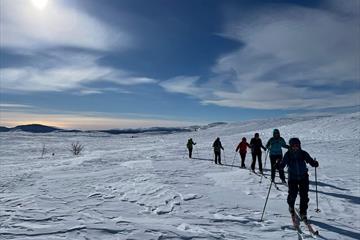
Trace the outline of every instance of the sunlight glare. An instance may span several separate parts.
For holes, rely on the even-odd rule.
[[[46,6],[48,2],[48,0],[31,0],[33,5],[38,9],[41,10],[43,10]]]

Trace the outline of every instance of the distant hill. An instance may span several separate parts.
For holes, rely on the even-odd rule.
[[[120,129],[98,130],[92,130],[84,131],[73,129],[75,130],[67,130],[49,126],[38,124],[20,125],[13,128],[9,128],[0,126],[0,132],[25,131],[23,132],[39,133],[62,132],[75,133],[79,133],[83,132],[87,133],[98,132],[112,134],[137,134],[141,133],[158,134],[166,134],[180,132],[189,132],[196,131],[199,129],[205,129],[221,125],[227,123],[218,122],[220,123],[213,123],[203,126],[178,127],[154,127],[148,128],[126,129]]]
[[[36,133],[47,133],[55,131],[59,131],[63,130],[55,127],[47,126],[39,124],[30,124],[28,125],[20,125],[13,128],[9,128],[1,126],[0,127],[0,132],[1,132],[20,131]]]
[[[25,132],[40,133],[47,133],[55,131],[61,130],[61,129],[54,127],[47,126],[39,124],[30,124],[28,125],[20,125],[13,128],[11,130],[15,131],[20,130]]]
[[[11,130],[11,128],[4,127],[0,126],[0,132],[7,132]]]

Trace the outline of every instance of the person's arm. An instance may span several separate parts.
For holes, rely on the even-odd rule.
[[[303,151],[304,157],[305,162],[309,164],[313,167],[318,167],[319,165],[318,161],[314,160],[306,151]]]
[[[266,151],[267,149],[265,146],[264,147],[260,138],[260,145],[263,149],[264,150]]]
[[[236,151],[237,153],[240,148],[240,145],[239,143],[236,149]]]
[[[250,144],[250,148],[253,148],[254,144],[253,138],[252,140],[251,138]]]
[[[271,138],[270,138],[267,143],[266,146],[266,148],[269,148],[271,145]]]
[[[285,154],[282,160],[278,161],[277,163],[279,168],[282,169],[283,169],[288,165],[289,159],[288,153],[285,153]]]
[[[224,149],[221,142],[220,143],[220,147],[223,151]]]
[[[284,148],[289,149],[289,144],[288,146],[283,138],[282,138],[281,142],[281,146]]]
[[[251,148],[251,145],[249,143],[245,143],[247,144],[247,147]]]

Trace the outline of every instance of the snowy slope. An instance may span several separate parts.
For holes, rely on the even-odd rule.
[[[279,128],[285,140],[295,136],[300,137],[304,149],[319,161],[318,180],[319,199],[321,212],[315,214],[314,169],[310,169],[311,177],[309,214],[315,226],[320,232],[319,239],[360,239],[360,216],[359,212],[360,196],[359,162],[360,154],[360,112],[326,117],[309,117],[250,121],[241,123],[223,125],[195,132],[153,136],[143,135],[133,138],[127,135],[64,133],[34,134],[17,132],[0,134],[0,239],[194,239],[297,239],[296,232],[292,228],[286,202],[287,186],[279,185],[280,191],[272,188],[263,223],[259,221],[270,182],[265,178],[260,185],[258,176],[236,167],[215,165],[211,160],[212,154],[211,144],[217,136],[221,137],[225,150],[225,163],[230,166],[234,158],[234,149],[243,135],[249,139],[258,130],[265,144],[275,127]],[[186,159],[185,145],[188,137],[192,137],[198,143],[194,150],[195,159]],[[78,141],[86,146],[81,156],[73,157],[68,150],[71,143]],[[41,159],[41,148],[44,143],[49,152]],[[245,165],[250,166],[249,154]],[[236,154],[235,165],[240,165]]]

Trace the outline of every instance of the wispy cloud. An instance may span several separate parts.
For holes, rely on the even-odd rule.
[[[120,85],[130,85],[156,83],[156,80],[147,77],[137,76],[133,73],[124,70],[118,69],[108,66],[103,66],[98,63],[99,55],[95,54],[90,54],[71,52],[58,52],[54,51],[47,54],[43,61],[42,67],[18,67],[4,68],[0,69],[2,84],[2,90],[33,91],[62,91],[74,89],[81,89],[89,94],[91,93],[101,93],[101,91],[87,87],[85,85],[94,82],[109,82]]]
[[[130,85],[154,83],[157,81],[150,78],[131,76],[131,73],[125,72],[110,68],[103,68],[95,65],[86,67],[80,66],[63,66],[61,67],[57,66],[53,68],[41,70],[34,68],[4,68],[0,70],[0,72],[2,79],[2,91],[10,90],[27,91],[27,92],[34,91],[62,91],[76,89],[80,89],[80,92],[84,94],[99,94],[109,90],[109,88],[95,89],[87,88],[83,85],[93,82],[102,81],[106,81],[121,85]]]
[[[333,4],[323,10],[306,8],[290,5],[274,5],[270,8],[266,8],[232,16],[226,22],[222,36],[230,38],[243,44],[241,48],[228,54],[221,56],[212,69],[213,77],[205,81],[192,77],[190,82],[188,78],[166,81],[163,85],[167,91],[179,92],[191,95],[200,99],[202,103],[222,106],[261,109],[292,109],[340,107],[359,105],[360,101],[360,46],[359,11],[343,7],[339,9]],[[356,5],[359,10],[359,3],[351,2]],[[343,14],[349,10],[352,14]]]
[[[76,95],[87,95],[98,94],[102,94],[108,92],[118,93],[125,94],[132,94],[132,92],[119,88],[113,88],[110,87],[106,88],[85,88],[72,92]]]
[[[61,5],[59,1],[49,1],[46,9],[40,11],[31,5],[31,1],[13,0],[0,0],[0,37],[1,47],[20,49],[40,49],[60,46],[65,47],[74,47],[98,50],[105,50],[126,48],[130,46],[133,40],[130,35],[123,31],[118,27],[116,30],[111,26],[87,14],[76,9]]]
[[[121,30],[121,25],[115,28],[88,14],[77,9],[62,5],[57,1],[50,1],[45,10],[41,11],[31,6],[31,1],[2,0],[0,8],[0,47],[12,53],[16,53],[17,57],[25,55],[33,60],[34,64],[24,66],[16,65],[0,68],[1,91],[20,91],[24,92],[45,91],[71,91],[80,95],[99,94],[109,91],[113,91],[114,88],[95,88],[87,85],[97,82],[107,82],[117,85],[130,85],[156,83],[156,80],[139,74],[99,63],[100,59],[111,51],[119,51],[132,47],[134,40],[129,34]]]
[[[197,95],[201,94],[202,89],[196,86],[196,84],[200,77],[198,76],[178,76],[167,80],[160,83],[160,87],[161,86],[169,92],[176,93],[180,93],[192,95]]]
[[[33,106],[24,104],[7,103],[0,103],[0,109],[12,109],[16,108],[14,109],[21,108],[33,108]]]

